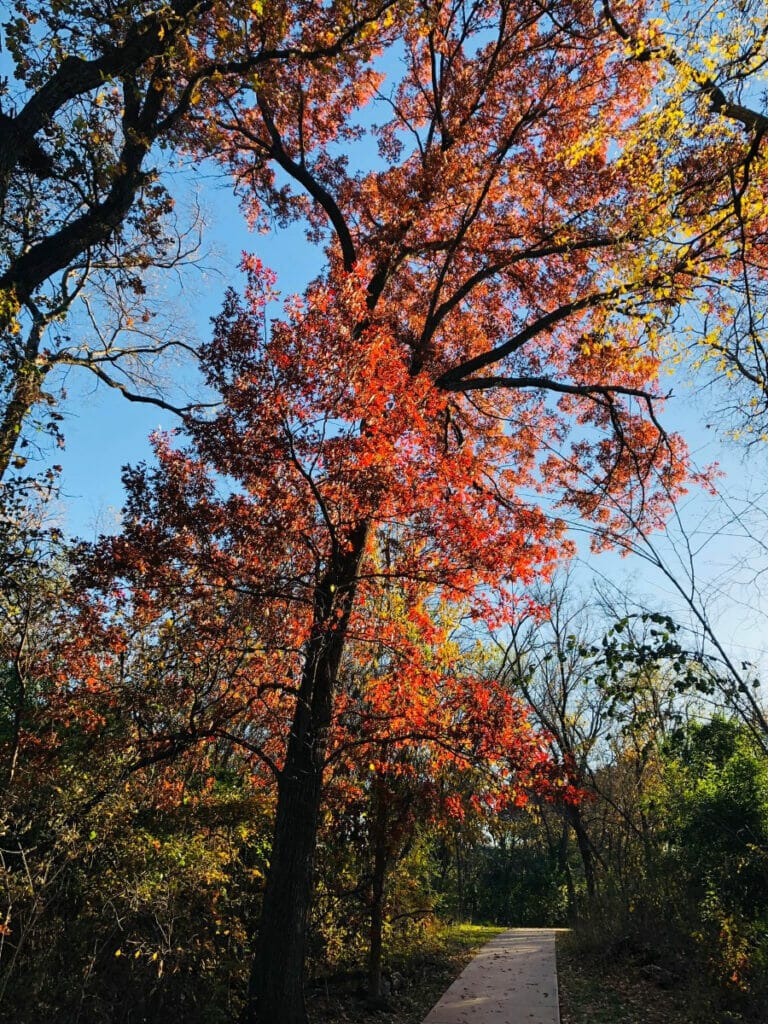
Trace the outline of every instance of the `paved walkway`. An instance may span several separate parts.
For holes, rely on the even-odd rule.
[[[515,929],[500,934],[484,946],[426,1017],[423,1024],[560,1024],[555,954],[555,929]]]

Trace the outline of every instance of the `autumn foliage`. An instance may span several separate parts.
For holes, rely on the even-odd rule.
[[[437,827],[469,815],[481,824],[529,800],[578,800],[516,695],[473,657],[478,629],[504,630],[526,614],[546,614],[522,593],[572,552],[565,521],[576,516],[599,548],[626,545],[634,528],[660,528],[690,478],[683,440],[661,429],[663,357],[676,353],[678,320],[706,311],[705,352],[731,352],[761,270],[765,220],[753,186],[764,126],[663,38],[650,5],[596,5],[586,0],[244,5],[179,1],[117,14],[93,34],[95,10],[84,4],[77,28],[68,28],[69,5],[26,4],[6,34],[25,93],[19,114],[1,115],[16,145],[0,144],[0,183],[11,228],[0,274],[6,413],[0,434],[0,472],[6,468],[47,373],[59,363],[83,365],[136,401],[119,376],[129,351],[42,343],[96,264],[122,296],[143,294],[143,270],[162,259],[171,199],[145,168],[155,145],[217,163],[232,179],[254,229],[300,220],[325,267],[301,294],[282,298],[265,261],[247,254],[199,357],[204,383],[217,402],[209,415],[186,410],[177,433],[154,436],[155,461],[125,470],[126,503],[120,533],[80,547],[66,571],[65,612],[50,598],[39,615],[51,638],[32,660],[5,640],[17,695],[9,704],[9,788],[21,770],[51,779],[46,805],[59,824],[40,847],[55,867],[96,814],[106,829],[118,793],[150,821],[140,847],[150,857],[162,821],[210,806],[209,838],[245,892],[233,927],[199,939],[199,967],[223,934],[234,935],[232,957],[254,959],[248,991],[236,994],[245,1024],[304,1024],[303,973],[315,880],[317,838],[330,816],[368,845],[371,995],[379,981],[387,875],[407,848],[416,806]],[[55,766],[95,762],[92,780],[59,801]],[[202,875],[201,891],[210,916],[227,903],[225,870]],[[12,806],[8,826],[20,851],[32,825]],[[718,131],[691,131],[704,118],[702,98],[728,125]],[[43,127],[62,150],[57,168],[34,139]],[[257,849],[248,813],[270,822],[271,838]],[[30,181],[42,197],[30,214]]]
[[[283,318],[265,323],[274,281],[255,259],[247,259],[248,286],[243,300],[231,293],[203,356],[208,382],[222,397],[222,410],[208,421],[188,423],[186,447],[156,438],[157,467],[129,471],[125,529],[93,552],[90,570],[101,574],[107,594],[113,579],[129,590],[115,595],[139,621],[157,622],[171,604],[177,609],[175,627],[218,648],[217,631],[238,667],[198,692],[188,680],[206,655],[192,653],[184,682],[188,699],[174,699],[174,707],[189,707],[188,739],[221,736],[238,743],[279,775],[281,798],[293,783],[307,804],[299,813],[280,800],[271,879],[289,867],[304,833],[303,876],[311,859],[326,758],[339,739],[340,724],[354,724],[351,741],[372,748],[419,742],[460,762],[485,762],[497,776],[489,807],[551,784],[547,752],[505,693],[489,680],[456,679],[433,662],[440,637],[428,604],[438,598],[495,627],[516,613],[510,585],[530,580],[561,557],[563,524],[521,497],[521,489],[563,488],[563,477],[539,451],[565,425],[556,413],[546,414],[538,395],[508,389],[492,402],[457,403],[413,364],[413,347],[371,313],[365,264],[348,273],[333,257],[328,274],[299,299],[288,299]],[[668,499],[684,464],[654,438],[646,466],[632,416],[620,436],[598,441],[596,459],[620,497],[633,471],[657,469],[667,485],[646,503]],[[389,667],[365,683],[371,708],[355,722],[337,682],[348,652],[368,647],[389,651]],[[374,613],[393,587],[398,595],[400,618]],[[589,513],[592,484],[569,495]],[[269,882],[260,934],[268,934]],[[286,807],[285,846],[281,849],[280,812]],[[293,897],[294,914],[306,913],[307,904]],[[580,454],[588,458],[588,442],[580,441]]]

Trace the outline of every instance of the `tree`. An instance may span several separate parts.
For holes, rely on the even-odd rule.
[[[690,727],[677,746],[678,761],[669,758],[668,831],[679,857],[680,868],[689,899],[696,910],[696,938],[706,951],[710,971],[722,985],[745,994],[758,1013],[765,1010],[767,998],[763,967],[766,951],[765,924],[768,913],[764,891],[765,861],[768,850],[768,764],[764,753],[756,751],[751,736],[737,723],[716,717],[712,721]]]
[[[679,673],[677,685],[707,694],[717,707],[725,707],[746,725],[759,746],[765,751],[768,726],[758,666],[738,655],[741,635],[730,635],[723,622],[738,609],[749,608],[748,631],[758,635],[765,615],[761,606],[759,581],[766,550],[763,494],[751,496],[712,482],[700,512],[694,502],[695,520],[683,507],[675,510],[661,539],[633,522],[631,534],[615,540],[625,554],[638,558],[657,571],[675,602],[662,611],[640,600],[619,594],[613,582],[602,579],[602,600],[617,628],[603,646],[618,671],[626,663],[675,664]],[[728,550],[736,537],[737,546],[715,578],[708,577],[707,558],[724,539],[728,537]],[[632,622],[652,628],[655,635],[639,639],[633,635]]]
[[[16,772],[27,719],[34,703],[28,687],[34,685],[41,655],[50,643],[49,632],[54,611],[59,604],[57,594],[64,582],[62,541],[60,531],[45,522],[46,502],[54,487],[56,474],[51,470],[41,478],[28,478],[0,484],[0,570],[3,580],[3,589],[0,605],[0,739],[5,757],[0,774],[4,793],[11,788]]]
[[[356,644],[348,652],[341,670],[334,725],[329,746],[325,804],[334,832],[342,830],[342,846],[352,854],[367,885],[369,930],[368,995],[374,1000],[381,996],[383,938],[388,880],[418,836],[452,827],[451,823],[472,819],[478,832],[509,806],[524,806],[531,797],[575,799],[573,788],[565,786],[551,757],[547,739],[532,728],[524,705],[496,680],[478,673],[473,644],[462,650],[460,610],[442,603],[432,586],[407,587],[407,596],[392,582],[365,613],[376,632],[360,650]]]
[[[362,643],[374,627],[364,619],[365,597],[395,579],[404,590],[412,628],[432,631],[418,611],[417,588],[430,583],[449,599],[471,600],[473,613],[501,620],[505,582],[527,578],[556,559],[560,525],[513,495],[523,485],[560,486],[559,474],[539,476],[534,450],[520,450],[534,425],[543,430],[540,401],[521,392],[507,391],[489,412],[469,404],[452,432],[443,396],[425,373],[413,374],[410,349],[378,323],[354,329],[369,318],[366,279],[337,267],[308,290],[304,302],[289,300],[286,318],[264,335],[264,310],[273,281],[255,261],[248,262],[251,283],[244,302],[231,294],[204,355],[208,384],[223,396],[223,410],[208,423],[189,423],[190,446],[177,452],[161,437],[156,443],[160,467],[129,472],[124,534],[105,543],[98,557],[102,573],[131,582],[131,602],[144,613],[192,600],[213,610],[242,602],[259,670],[240,681],[240,703],[246,717],[243,727],[257,748],[259,735],[282,735],[280,754],[260,753],[277,770],[279,795],[271,862],[260,925],[251,1012],[264,1019],[303,1019],[300,981],[304,930],[312,883],[312,862],[326,753],[341,662],[348,643]],[[389,531],[383,568],[370,558],[377,531]],[[499,413],[504,404],[519,428],[513,435]],[[677,462],[669,470],[674,478],[683,467]],[[217,494],[216,479],[230,482]],[[617,466],[627,451],[621,440]]]
[[[105,549],[104,568],[133,580],[137,602],[165,601],[175,591],[247,597],[268,682],[254,685],[244,703],[254,710],[270,688],[270,711],[284,726],[274,842],[256,955],[248,1020],[300,1022],[304,1016],[299,980],[324,764],[342,656],[356,634],[359,603],[380,576],[370,569],[371,544],[379,529],[396,526],[390,576],[433,580],[449,598],[474,594],[475,613],[498,617],[498,605],[482,598],[482,587],[529,579],[556,558],[562,526],[523,498],[527,490],[546,491],[587,518],[602,544],[625,529],[627,508],[658,527],[686,476],[680,440],[660,432],[654,411],[661,344],[679,311],[731,269],[741,221],[713,216],[734,167],[742,168],[753,141],[715,133],[681,138],[677,117],[687,118],[681,96],[654,107],[659,78],[652,61],[628,59],[623,39],[581,2],[471,4],[456,1],[399,12],[400,78],[386,95],[382,89],[383,64],[339,61],[317,78],[305,68],[287,78],[276,63],[261,67],[252,94],[226,95],[226,105],[200,112],[193,125],[195,145],[232,166],[252,218],[307,216],[311,240],[326,243],[327,270],[270,330],[263,311],[273,284],[253,260],[245,301],[231,294],[204,357],[208,383],[222,395],[224,409],[208,423],[187,423],[190,447],[178,452],[158,441],[159,470],[132,473],[124,537]],[[376,94],[387,104],[390,119],[376,130],[384,166],[372,171],[352,171],[338,146],[364,133],[357,111]]]
[[[151,328],[156,313],[142,299],[147,268],[173,266],[197,245],[174,228],[171,199],[162,182],[163,148],[176,155],[216,153],[230,164],[253,218],[259,216],[252,192],[258,193],[265,218],[309,211],[282,183],[273,187],[269,163],[294,178],[339,230],[347,212],[336,193],[341,167],[336,153],[316,151],[320,135],[308,130],[312,103],[325,105],[322,129],[327,138],[351,137],[341,122],[364,99],[373,80],[365,63],[411,21],[429,34],[429,15],[413,15],[390,0],[318,8],[310,3],[252,4],[245,12],[228,0],[175,0],[168,4],[52,4],[26,0],[3,26],[13,77],[2,80],[0,174],[4,241],[0,266],[3,416],[0,425],[0,474],[5,474],[27,417],[36,406],[55,403],[43,386],[50,369],[61,364],[85,367],[131,400],[170,404],[157,387],[152,361],[158,354],[184,344],[166,327]],[[656,314],[683,298],[701,300],[687,327],[697,332],[701,358],[731,383],[747,382],[747,399],[735,398],[739,414],[758,435],[765,375],[760,302],[765,231],[761,200],[766,116],[750,104],[765,57],[765,21],[758,4],[710,5],[706,14],[678,3],[662,17],[637,5],[566,3],[553,2],[522,12],[519,24],[546,25],[530,52],[542,55],[573,37],[576,49],[598,44],[609,57],[606,84],[624,62],[657,102],[635,138],[636,156],[659,173],[647,175],[641,195],[655,213],[612,242],[639,246],[641,237],[667,252],[652,275],[631,275],[632,283],[656,288]],[[302,106],[301,150],[293,153],[271,104],[269,92]],[[87,289],[108,291],[107,299],[74,338],[60,324]],[[581,142],[593,156],[607,145],[626,147],[602,117]],[[666,215],[678,204],[672,221],[697,221],[695,245],[682,242]],[[560,121],[560,107],[535,109],[535,102],[521,122],[520,133],[550,115]],[[574,309],[545,310],[544,330],[584,309],[578,299]],[[582,248],[587,240],[564,219],[569,253]],[[454,146],[455,124],[444,138],[434,134],[444,155]],[[509,272],[508,264],[488,260],[484,275]],[[639,312],[624,281],[623,311]],[[562,167],[568,175],[570,139],[562,138]],[[264,122],[252,115],[256,79]],[[41,426],[57,434],[56,414],[43,416]],[[643,329],[654,339],[664,330],[658,319]],[[595,236],[598,245],[611,247],[610,231]],[[450,387],[472,388],[459,372]],[[439,130],[446,94],[435,109]],[[354,248],[350,235],[343,246],[348,261]],[[449,55],[435,51],[435,70]],[[723,319],[733,326],[725,334],[716,325]],[[683,188],[674,168],[686,170]],[[401,238],[408,251],[415,238]],[[445,313],[439,300],[431,313]]]
[[[53,470],[41,478],[2,483],[0,631],[0,871],[3,911],[0,921],[0,1004],[13,1007],[19,1021],[34,1022],[54,1012],[73,1018],[85,1012],[95,1021],[129,1020],[138,1008],[151,1020],[177,1012],[189,1019],[224,1019],[229,1008],[229,988],[215,988],[223,957],[235,959],[259,894],[255,880],[269,833],[274,785],[233,728],[246,717],[235,691],[253,658],[246,629],[239,632],[236,606],[226,622],[211,609],[183,608],[179,599],[155,619],[111,601],[88,601],[72,575],[71,547],[48,521],[55,514],[48,501],[56,478]],[[232,1000],[239,1003],[246,973],[242,969]]]
[[[700,293],[700,303],[691,305],[680,335],[671,347],[699,378],[705,375],[718,384],[717,393],[724,399],[734,435],[765,441],[766,400],[765,284],[766,258],[765,174],[767,115],[760,107],[759,87],[764,80],[768,48],[768,24],[764,7],[758,0],[742,0],[737,4],[715,2],[703,6],[694,0],[660,6],[650,19],[639,19],[629,5],[601,0],[606,25],[624,42],[629,58],[657,65],[663,91],[671,100],[661,118],[677,121],[670,137],[702,133],[718,140],[712,152],[713,165],[698,182],[704,186],[700,213],[709,230],[731,234],[733,259],[709,277],[711,288]],[[712,328],[725,313],[727,329]]]
[[[162,151],[181,153],[194,109],[225,107],[239,92],[250,94],[255,75],[273,63],[283,65],[286,76],[324,77],[337,59],[350,75],[371,49],[363,36],[392,0],[318,8],[313,2],[242,5],[228,0],[176,0],[139,4],[132,0],[70,3],[24,0],[2,27],[13,77],[0,80],[0,402],[0,478],[5,474],[26,419],[33,407],[54,401],[44,390],[45,378],[57,364],[82,366],[131,400],[170,404],[152,388],[141,388],[147,373],[152,382],[151,359],[171,347],[183,347],[176,334],[152,330],[152,306],[143,302],[148,267],[175,267],[197,244],[173,221],[174,200],[163,183],[161,170],[168,160]],[[88,289],[107,292],[89,335],[87,320],[74,339],[60,324]],[[47,417],[46,428],[57,431],[56,421]]]
[[[279,995],[300,1014],[303,931],[311,888],[312,855],[336,682],[347,639],[362,643],[378,627],[364,617],[365,595],[395,578],[411,601],[410,626],[420,632],[431,629],[415,598],[427,582],[449,597],[474,597],[475,614],[490,608],[477,586],[494,584],[500,556],[509,574],[529,573],[533,559],[545,564],[556,555],[550,541],[559,530],[533,509],[511,503],[497,515],[495,492],[477,484],[480,474],[512,454],[518,445],[492,417],[481,417],[475,441],[459,447],[444,443],[443,402],[424,376],[415,386],[393,340],[376,327],[362,347],[346,325],[365,314],[365,291],[349,276],[331,298],[324,282],[311,289],[305,310],[293,305],[289,319],[274,325],[268,342],[263,343],[264,280],[260,268],[251,265],[251,287],[246,304],[231,296],[205,356],[210,382],[225,397],[224,411],[209,423],[190,424],[192,447],[181,453],[158,439],[159,469],[131,472],[124,534],[103,546],[101,570],[134,583],[130,596],[134,613],[154,618],[156,608],[184,610],[189,601],[215,617],[223,607],[241,607],[253,655],[249,671],[231,683],[241,710],[240,734],[278,774],[280,791],[271,866],[260,930],[263,959],[280,958],[283,968],[270,970],[268,996],[283,983],[291,989]],[[382,568],[366,564],[376,530],[395,526]],[[216,496],[213,469],[233,481],[230,495]],[[529,465],[505,469],[506,480],[529,478]],[[279,753],[269,751],[270,736],[279,737]],[[286,912],[296,923],[286,929]],[[428,470],[414,477],[416,464]]]
[[[504,654],[498,672],[513,692],[520,694],[531,708],[534,718],[552,739],[553,751],[572,785],[583,791],[592,791],[592,769],[607,732],[607,698],[595,684],[593,666],[581,652],[594,625],[590,620],[586,601],[574,599],[572,580],[566,570],[547,584],[532,587],[529,592],[537,606],[526,615],[520,615],[509,630],[507,643],[496,642]],[[557,848],[560,870],[568,881],[571,915],[577,915],[576,887],[572,879],[568,859],[570,831],[575,835],[588,899],[595,897],[597,884],[596,875],[599,858],[589,827],[589,801],[569,801],[560,808],[563,819],[563,837]]]

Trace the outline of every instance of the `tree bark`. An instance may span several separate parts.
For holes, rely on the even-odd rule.
[[[378,794],[373,837],[373,856],[370,915],[367,994],[369,999],[373,1001],[380,999],[381,995],[384,909],[386,885],[386,875],[388,864],[387,829],[387,814],[385,801],[382,795]]]
[[[454,831],[454,848],[456,871],[457,919],[461,923],[466,921],[465,910],[464,875],[461,841],[457,831]]]
[[[42,397],[42,384],[43,376],[34,364],[25,362],[14,373],[11,395],[0,420],[0,481],[2,481],[8,469],[21,433],[23,425],[30,410]]]
[[[568,918],[570,922],[575,922],[578,917],[578,910],[576,892],[569,860],[570,832],[570,826],[567,815],[563,815],[561,835],[557,850],[557,862],[559,870],[565,878],[568,896]]]
[[[338,672],[355,592],[358,569],[366,544],[368,524],[363,522],[353,531],[347,551],[338,553],[315,591],[313,625],[308,645],[294,718],[280,778],[272,850],[243,1024],[306,1024],[303,976],[307,926],[312,897],[314,860],[328,732],[331,724]]]
[[[596,893],[596,882],[594,866],[594,859],[591,845],[578,808],[569,804],[567,813],[576,838],[577,844],[582,861],[588,898],[592,900]]]

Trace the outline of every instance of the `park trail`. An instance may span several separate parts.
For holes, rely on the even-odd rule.
[[[423,1024],[560,1024],[555,953],[555,929],[520,928],[501,933],[484,946],[424,1019]]]

